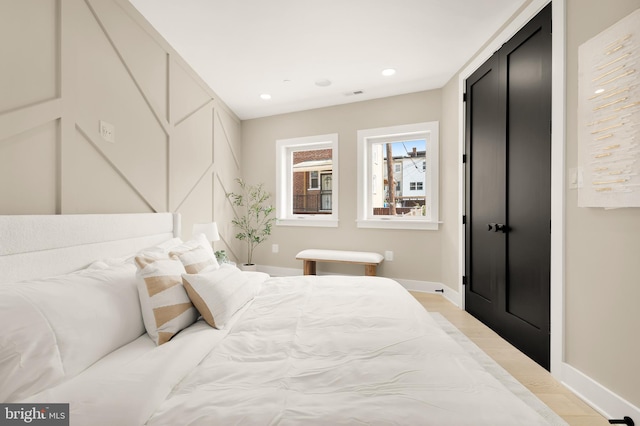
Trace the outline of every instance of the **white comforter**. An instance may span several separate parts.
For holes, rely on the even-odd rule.
[[[144,336],[104,359],[71,381],[35,397],[33,401],[70,402],[72,425],[136,425],[145,423],[151,426],[202,425],[543,425],[546,421],[487,373],[438,327],[423,307],[395,282],[384,278],[364,277],[307,277],[270,278],[252,303],[236,315],[228,330],[215,330],[200,322],[182,332],[170,342],[157,348]]]

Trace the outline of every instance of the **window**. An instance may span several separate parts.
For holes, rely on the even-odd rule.
[[[309,184],[308,189],[313,190],[318,190],[320,187],[319,172],[317,171],[310,171],[309,174],[309,179],[308,177]]]
[[[276,162],[277,171],[276,184],[276,216],[278,225],[299,226],[324,226],[337,227],[338,221],[338,135],[334,134],[278,140],[276,144],[277,157]]]
[[[421,229],[438,230],[438,153],[439,149],[438,130],[438,121],[358,131],[358,227],[369,228]]]

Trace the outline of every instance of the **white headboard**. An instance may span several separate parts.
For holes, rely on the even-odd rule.
[[[124,256],[174,237],[180,235],[180,215],[169,213],[151,213],[147,214],[113,214],[0,216],[0,283],[13,282],[68,273],[85,267],[95,260],[103,258]]]

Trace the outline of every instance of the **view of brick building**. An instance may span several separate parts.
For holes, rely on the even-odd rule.
[[[298,151],[293,153],[293,214],[330,214],[332,211],[332,149],[320,149],[318,150],[312,150]]]

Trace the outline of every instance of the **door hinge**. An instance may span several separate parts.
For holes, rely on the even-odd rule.
[[[466,275],[463,275],[462,279],[462,283],[463,285],[467,285],[467,279]]]
[[[463,102],[467,102],[467,94],[468,93],[464,92],[462,97],[463,101]]]
[[[462,156],[462,163],[465,164],[467,160],[467,156],[468,155],[464,154]]]
[[[466,215],[463,215],[462,218],[462,224],[466,224]]]

